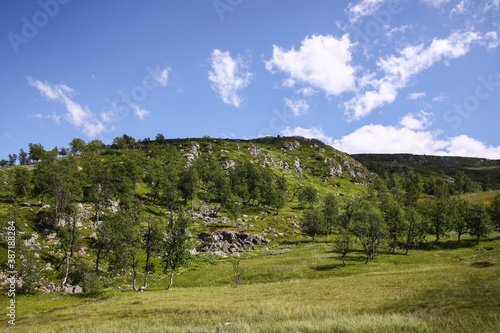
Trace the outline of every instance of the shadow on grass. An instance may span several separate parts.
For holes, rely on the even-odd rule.
[[[500,239],[500,236],[492,237],[480,239],[479,244],[476,239],[471,239],[469,238],[461,240],[459,245],[456,239],[451,239],[443,240],[439,241],[432,247],[433,242],[429,242],[423,245],[421,249],[426,251],[439,250],[453,250],[463,248],[473,248],[480,245],[481,247],[482,243],[494,241]]]

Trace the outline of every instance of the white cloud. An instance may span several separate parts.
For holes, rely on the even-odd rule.
[[[411,77],[433,66],[437,62],[458,58],[469,52],[471,45],[483,41],[484,37],[474,31],[454,32],[445,39],[434,39],[430,45],[426,48],[423,44],[408,46],[398,52],[399,54],[382,58],[377,62],[378,72],[384,75],[380,78],[376,78],[376,73],[369,73],[358,80],[359,90],[364,92],[344,103],[345,109],[345,113],[352,119],[359,119],[367,115],[375,109],[389,103],[392,103],[396,98],[399,90],[405,87],[408,83]]]
[[[448,97],[443,94],[439,94],[441,95],[435,96],[436,97],[432,98],[432,102],[441,102],[447,99]]]
[[[450,13],[450,17],[454,16],[455,15],[459,15],[464,13],[465,11],[465,0],[463,0],[453,8]]]
[[[302,87],[296,92],[305,96],[309,96],[313,95],[316,91],[313,88],[309,87]]]
[[[498,9],[500,4],[500,0],[491,0],[486,3],[484,10],[485,13],[490,10],[496,10]]]
[[[27,77],[30,86],[37,88],[43,96],[50,100],[56,101],[64,105],[67,111],[65,117],[68,122],[77,127],[81,128],[88,137],[95,137],[104,130],[104,126],[90,110],[88,107],[83,107],[71,99],[71,98],[74,93],[73,89],[61,83],[61,84],[52,85],[46,81],[43,82],[29,77]],[[55,118],[53,119],[57,122],[59,121],[59,117],[54,114]]]
[[[278,46],[273,45],[273,55],[271,59],[266,62],[266,69],[271,72],[277,70],[285,73],[289,76],[282,82],[284,86],[292,87],[297,84],[301,84],[310,89],[319,89],[324,90],[327,95],[338,95],[344,92],[353,90],[355,87],[355,68],[350,65],[352,58],[351,50],[353,46],[346,33],[340,40],[330,35],[325,36],[321,35],[315,35],[311,37],[306,37],[302,42],[298,50],[292,49],[287,51]]]
[[[404,116],[400,122],[400,123],[403,127],[408,128],[412,130],[422,130],[432,125],[433,120],[432,122],[433,115],[429,113],[423,112],[425,111],[421,111],[418,114],[410,113]]]
[[[339,150],[350,154],[363,153],[408,153],[424,155],[456,156],[475,157],[494,159],[500,159],[500,147],[490,146],[478,140],[465,135],[448,138],[443,136],[439,131],[427,131],[405,127],[374,125],[373,124],[364,126],[347,135],[335,140],[330,136],[325,133],[321,127],[304,128],[300,127],[291,128],[287,126],[280,134],[284,136],[302,136],[308,138],[316,138],[333,147]]]
[[[281,133],[281,135],[286,136],[300,136],[308,138],[313,138],[318,139],[322,141],[327,144],[332,145],[333,141],[332,137],[326,135],[323,130],[319,127],[313,127],[309,129],[298,127],[291,129],[291,128],[287,126]]]
[[[360,153],[406,153],[432,155],[451,156],[479,157],[483,158],[496,159],[500,159],[500,147],[489,146],[482,142],[464,135],[449,138],[441,137],[439,132],[415,130],[405,127],[398,128],[393,126],[373,125],[367,125],[358,129],[352,133],[334,141],[333,146],[337,149],[351,154]]]
[[[485,45],[488,50],[492,50],[498,47],[500,43],[499,42],[496,31],[492,31],[487,33],[486,32],[485,37],[486,45]]]
[[[422,2],[423,2],[432,7],[433,7],[437,8],[446,3],[450,1],[448,0],[422,0]]]
[[[150,113],[150,111],[144,109],[139,106],[140,105],[133,104],[132,106],[134,110],[134,113],[142,120],[144,120],[144,117]]]
[[[54,112],[53,114],[49,115],[47,115],[43,116],[43,115],[39,113],[29,116],[31,118],[44,119],[42,118],[49,119],[53,119],[55,123],[59,125],[60,123],[60,116],[59,116]]]
[[[449,144],[447,148],[448,155],[457,156],[461,156],[480,157],[492,159],[500,159],[500,147],[489,146],[482,142],[473,138],[471,138],[466,135],[462,135],[451,138],[449,141]]]
[[[385,0],[361,0],[358,4],[354,5],[350,2],[347,8],[347,12],[349,16],[351,23],[354,23],[358,21],[362,18],[366,16],[371,15],[378,11]]]
[[[212,89],[220,95],[224,103],[233,105],[239,107],[243,99],[238,95],[238,91],[244,88],[250,84],[253,74],[245,70],[247,67],[242,58],[238,56],[237,58],[233,59],[228,51],[223,52],[215,48],[212,53],[211,60],[212,69],[209,73],[209,77],[208,77],[212,84]]]
[[[391,39],[394,35],[399,33],[404,35],[407,32],[405,31],[412,28],[412,26],[410,25],[404,25],[399,27],[393,28],[392,28],[388,25],[384,25],[384,30],[385,28],[386,32],[385,34],[388,39]]]
[[[418,93],[414,93],[410,94],[407,98],[411,100],[415,100],[425,97],[425,92],[422,92]]]
[[[289,107],[292,111],[295,116],[300,116],[306,114],[309,108],[309,106],[305,100],[301,99],[295,100],[291,100],[287,98],[284,98],[285,105]]]
[[[436,142],[432,133],[428,131],[416,131],[405,127],[401,128],[397,128],[392,126],[374,125],[367,125],[358,129],[352,133],[334,141],[333,145],[335,148],[352,154],[357,153],[405,153],[428,154],[432,154],[446,146],[444,142]]]
[[[163,68],[157,67],[155,71],[151,71],[151,74],[152,78],[162,86],[166,86],[168,82],[169,74],[171,70],[172,69],[168,66]]]

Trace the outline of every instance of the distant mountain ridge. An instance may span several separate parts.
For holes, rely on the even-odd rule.
[[[359,161],[371,171],[380,174],[385,171],[390,172],[406,173],[412,171],[427,175],[454,177],[457,172],[462,171],[474,181],[479,182],[483,182],[486,177],[490,177],[490,182],[493,188],[500,188],[500,160],[494,160],[483,158],[451,156],[417,155],[409,154],[350,154],[353,158]]]

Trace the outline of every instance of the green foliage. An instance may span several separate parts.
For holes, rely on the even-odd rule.
[[[477,237],[476,245],[479,242],[480,238],[485,236],[492,232],[493,228],[490,217],[489,217],[484,206],[482,203],[472,203],[469,213],[467,216],[467,223],[469,230],[469,234],[472,236]]]
[[[42,160],[44,158],[45,150],[42,144],[38,143],[38,144],[29,143],[29,159],[35,162]]]
[[[326,229],[325,220],[324,216],[320,210],[314,208],[312,209],[308,209],[303,212],[302,221],[303,228],[306,233],[312,237],[314,242],[317,235],[321,234],[326,233]]]
[[[339,204],[337,198],[332,193],[328,193],[324,198],[322,208],[322,212],[324,216],[325,224],[326,229],[328,234],[332,233],[335,227],[338,226],[339,214]]]
[[[85,276],[82,282],[82,288],[84,293],[92,295],[95,294],[102,292],[104,286],[102,280],[98,274],[94,272],[88,272]]]
[[[370,259],[374,259],[378,253],[381,242],[385,236],[387,231],[387,226],[384,222],[383,216],[377,206],[371,201],[364,199],[354,201],[353,210],[350,217],[349,225],[349,229],[355,237],[357,237],[362,245],[367,257],[366,264]]]
[[[310,185],[306,185],[300,190],[299,195],[299,202],[303,205],[309,204],[309,206],[311,209],[318,200],[318,192],[315,187]]]
[[[170,270],[171,275],[170,278],[170,283],[167,289],[169,289],[173,282],[173,274],[184,264],[187,259],[189,254],[186,250],[188,249],[188,242],[189,238],[188,233],[188,229],[191,224],[190,218],[182,213],[180,216],[171,218],[167,226],[166,231],[167,235],[162,247],[164,253],[162,258],[165,271]]]

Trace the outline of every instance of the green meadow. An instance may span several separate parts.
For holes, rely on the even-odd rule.
[[[16,326],[7,325],[5,319],[1,328],[9,332],[428,332],[498,332],[500,315],[500,235],[495,233],[475,246],[475,240],[467,238],[459,248],[452,237],[440,242],[434,250],[411,250],[408,255],[380,253],[374,261],[364,264],[364,254],[355,252],[348,256],[346,268],[331,250],[331,239],[324,237],[315,241],[290,241],[240,260],[243,282],[236,287],[233,267],[229,259],[221,259],[212,265],[186,271],[176,276],[176,282],[171,290],[164,290],[168,279],[158,279],[151,288],[143,292],[113,289],[94,295],[83,295],[58,293],[18,296]]]

